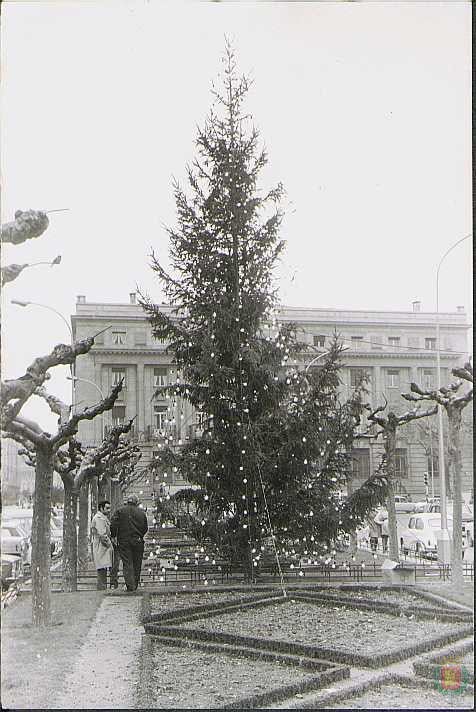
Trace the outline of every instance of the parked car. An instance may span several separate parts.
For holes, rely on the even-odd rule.
[[[435,558],[437,554],[437,534],[441,527],[441,520],[439,515],[434,513],[419,513],[409,518],[408,527],[397,529],[400,545],[405,553],[415,552],[420,553],[431,558]],[[452,533],[452,517],[448,515],[448,529],[451,536]]]
[[[6,522],[4,525],[2,522],[1,531],[1,545],[2,553],[13,555],[20,557],[23,563],[29,563],[29,555],[30,549],[29,536],[21,526]]]
[[[23,556],[23,560],[24,564],[31,565],[31,539],[30,534],[27,527],[21,520],[17,519],[7,519],[2,522],[2,528],[15,528],[22,532],[27,541],[28,546],[26,548],[26,555]]]
[[[462,518],[463,522],[469,522],[474,520],[473,505],[463,501],[462,504]],[[441,512],[441,507],[440,502],[432,503],[429,511],[436,514]],[[453,507],[453,503],[449,500],[447,503],[447,511],[449,515],[452,515]]]
[[[23,575],[23,567],[21,557],[14,555],[1,552],[1,587],[2,591],[6,589],[17,579]]]
[[[52,547],[52,555],[55,554],[56,555],[62,553],[63,543],[63,526],[61,521],[57,518],[52,516],[51,519],[51,544],[54,549]]]
[[[411,502],[408,495],[395,495],[395,508],[397,513],[415,512],[415,503]]]
[[[2,526],[7,525],[11,521],[13,521],[24,529],[31,541],[31,537],[33,513],[32,509],[11,508],[10,510],[2,512]],[[62,520],[52,514],[50,519],[51,531],[51,555],[57,554],[61,553],[63,543]]]

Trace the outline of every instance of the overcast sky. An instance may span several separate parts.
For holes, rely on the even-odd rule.
[[[471,232],[471,2],[176,2],[145,1],[5,2],[2,16],[3,109],[2,138],[2,223],[12,219],[16,209],[70,209],[52,214],[50,226],[40,239],[4,249],[3,263],[33,262],[62,254],[61,266],[28,269],[3,291],[4,378],[21,375],[31,360],[67,338],[66,326],[46,309],[12,307],[10,299],[27,299],[53,306],[68,317],[74,312],[76,295],[85,294],[88,301],[125,302],[137,283],[159,301],[161,297],[147,262],[151,246],[166,260],[168,247],[163,223],[174,224],[172,175],[183,181],[186,163],[193,159],[197,123],[202,125],[211,103],[210,87],[220,71],[225,35],[234,41],[239,67],[255,80],[246,102],[269,153],[269,163],[262,177],[263,188],[283,181],[288,209],[281,235],[288,245],[279,270],[282,302],[291,306],[410,310],[412,300],[421,299],[423,312],[435,310],[435,269],[447,247]],[[453,311],[461,304],[471,313],[471,240],[466,241],[447,257],[441,272],[440,309]],[[50,389],[67,399],[68,384],[59,368]],[[52,425],[40,404],[24,410]]]

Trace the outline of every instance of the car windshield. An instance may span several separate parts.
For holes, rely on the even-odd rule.
[[[415,520],[412,516],[409,521],[408,526],[409,529],[415,528]]]

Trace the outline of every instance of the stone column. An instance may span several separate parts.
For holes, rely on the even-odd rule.
[[[144,368],[143,362],[137,362],[136,387],[136,393],[137,429],[140,432],[145,430],[145,391]]]

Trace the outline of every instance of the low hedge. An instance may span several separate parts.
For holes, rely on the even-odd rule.
[[[472,626],[466,626],[458,630],[439,636],[435,636],[413,644],[404,646],[390,653],[376,655],[368,655],[357,653],[338,651],[334,649],[275,640],[268,640],[245,636],[163,626],[157,624],[149,623],[144,626],[147,633],[162,636],[231,644],[241,646],[269,650],[331,661],[348,665],[376,668],[396,662],[429,650],[435,647],[448,644],[472,633]]]
[[[281,663],[290,666],[300,667],[318,672],[322,672],[331,669],[340,669],[344,670],[343,677],[350,677],[350,668],[330,661],[307,657],[303,655],[295,655],[269,650],[259,649],[236,645],[221,643],[213,643],[205,641],[195,640],[191,640],[187,638],[175,638],[158,635],[153,635],[148,634],[154,644],[159,643],[168,646],[175,647],[194,648],[210,652],[221,653],[229,657],[243,657],[248,659],[259,660],[275,663]]]
[[[378,601],[357,601],[350,599],[319,593],[315,594],[314,593],[294,593],[295,599],[304,600],[310,602],[318,602],[323,604],[332,605],[336,604],[344,607],[354,608],[376,612],[383,612],[397,617],[410,614],[418,619],[430,619],[437,618],[443,622],[465,622],[469,619],[469,614],[448,611],[448,612],[435,608],[429,608],[425,609],[415,606],[406,607],[404,608],[390,602]]]
[[[149,605],[149,610],[147,622],[172,621],[177,619],[183,622],[194,620],[202,617],[203,612],[212,615],[219,615],[223,613],[246,607],[249,605],[266,604],[280,600],[278,597],[274,598],[270,598],[266,593],[261,596],[256,596],[245,598],[238,602],[234,602],[231,600],[220,603],[212,603],[201,605],[191,606],[187,608],[173,610],[160,613],[152,613],[150,602]]]

